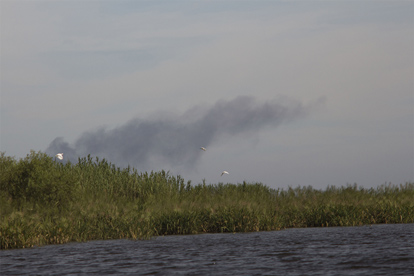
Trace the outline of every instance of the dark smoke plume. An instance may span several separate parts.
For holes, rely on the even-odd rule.
[[[118,166],[124,167],[130,165],[140,170],[152,170],[154,165],[165,164],[174,167],[192,168],[201,156],[202,152],[199,148],[204,145],[207,149],[223,135],[235,135],[247,132],[256,132],[266,126],[274,127],[286,122],[303,117],[308,114],[313,105],[305,106],[297,102],[283,102],[269,101],[261,104],[257,103],[253,97],[242,96],[230,101],[220,101],[206,109],[199,107],[186,112],[180,116],[171,116],[167,118],[145,119],[134,119],[119,127],[112,129],[103,128],[90,132],[86,132],[71,146],[60,137],[51,142],[45,153],[52,155],[62,151],[66,160],[77,161],[77,158],[89,155],[104,158]]]

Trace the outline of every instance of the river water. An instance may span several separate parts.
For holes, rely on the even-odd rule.
[[[148,240],[120,240],[98,241],[60,245],[52,245],[27,249],[5,250],[0,251],[1,265],[1,275],[128,275],[414,275],[414,224],[396,224],[352,227],[314,228],[290,229],[278,231],[234,234],[209,234],[159,237]]]

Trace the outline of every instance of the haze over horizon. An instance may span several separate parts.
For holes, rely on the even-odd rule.
[[[254,135],[266,127],[273,127],[305,117],[314,109],[320,108],[323,104],[324,99],[320,99],[313,104],[305,106],[301,103],[290,100],[290,103],[276,100],[258,104],[253,97],[241,96],[229,101],[219,101],[210,107],[202,106],[195,107],[181,114],[171,114],[151,116],[145,119],[135,118],[113,129],[108,129],[103,127],[96,130],[84,132],[71,146],[63,137],[58,137],[52,141],[46,150],[47,155],[53,156],[58,152],[63,152],[66,160],[76,163],[79,157],[92,156],[106,159],[121,167],[130,166],[142,171],[169,168],[173,171],[179,171],[185,175],[195,169],[201,158],[206,155],[226,138],[235,139],[241,134],[247,134]],[[214,158],[221,159],[223,154],[217,154]],[[239,148],[240,154],[246,150],[243,148]],[[206,152],[208,148],[208,153],[200,152],[201,147]]]
[[[197,184],[205,179],[207,183],[225,183],[260,182],[273,188],[281,188],[311,185],[317,189],[356,183],[367,188],[390,182],[396,184],[414,181],[414,20],[414,3],[407,1],[377,2],[276,2],[262,1],[225,2],[183,1],[175,4],[165,1],[86,1],[81,4],[75,1],[5,1],[0,2],[1,31],[0,72],[1,84],[0,151],[21,159],[32,150],[45,152],[51,156],[64,151],[65,161],[89,154],[104,158],[118,166],[133,166],[140,170],[167,170]],[[223,169],[230,174],[221,176]]]

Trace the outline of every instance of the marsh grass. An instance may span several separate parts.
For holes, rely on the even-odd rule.
[[[203,183],[192,185],[179,176],[173,176],[164,171],[156,172],[140,172],[130,167],[122,169],[104,160],[94,159],[90,157],[80,158],[76,164],[59,162],[43,153],[33,151],[25,158],[17,160],[2,153],[0,157],[0,213],[1,217],[0,228],[1,249],[22,248],[42,245],[101,239],[118,239],[122,238],[145,239],[158,235],[236,232],[265,231],[296,227],[352,226],[381,223],[414,223],[414,182],[398,185],[382,185],[377,188],[365,189],[356,185],[349,185],[345,187],[327,187],[324,191],[306,187],[290,188],[286,190],[272,189],[260,183],[219,184],[209,184]]]

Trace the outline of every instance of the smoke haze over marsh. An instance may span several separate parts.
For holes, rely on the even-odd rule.
[[[354,183],[367,187],[374,187],[390,182],[396,184],[414,181],[414,118],[413,114],[414,92],[413,74],[414,70],[413,1],[341,1],[319,2],[311,1],[190,1],[177,3],[170,1],[84,1],[81,6],[75,1],[9,1],[1,1],[0,102],[0,151],[22,159],[31,151],[47,151],[51,156],[64,151],[64,161],[76,162],[78,156],[90,155],[105,158],[120,167],[131,165],[140,170],[167,170],[196,182],[206,178],[207,182],[261,182],[274,188],[310,185],[317,188]],[[324,96],[328,100],[322,109],[317,109],[318,103],[308,104]],[[224,169],[231,174],[220,176]],[[295,100],[280,99],[283,95]],[[203,145],[208,151],[199,150]]]
[[[131,165],[139,170],[151,170],[154,164],[158,168],[160,164],[188,169],[192,169],[203,154],[199,149],[202,145],[208,149],[226,135],[233,136],[243,133],[255,133],[265,127],[276,127],[281,124],[306,116],[312,108],[323,103],[323,98],[316,104],[306,106],[296,101],[269,101],[261,103],[252,97],[240,96],[230,101],[220,101],[209,107],[198,106],[179,115],[162,115],[144,119],[136,118],[120,126],[110,129],[103,127],[93,131],[86,131],[71,145],[61,137],[54,139],[45,151],[52,156],[58,152],[64,152],[66,159],[76,161],[79,156],[83,157],[89,155],[104,158],[119,166]]]

